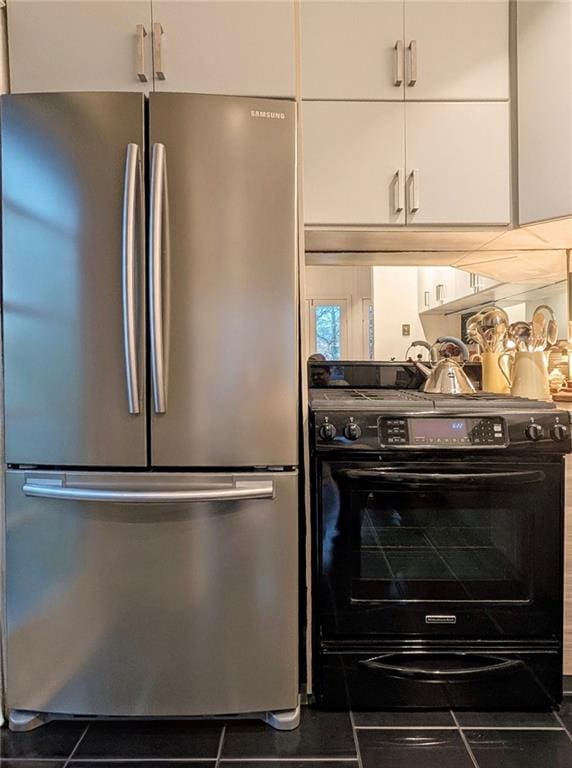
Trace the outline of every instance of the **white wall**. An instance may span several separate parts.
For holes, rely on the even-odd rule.
[[[375,360],[405,359],[406,349],[413,340],[426,340],[418,312],[418,273],[416,267],[373,267],[372,274],[374,314]],[[402,324],[410,324],[411,332],[409,337],[402,336]]]

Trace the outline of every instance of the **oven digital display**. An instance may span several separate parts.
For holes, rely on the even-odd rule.
[[[468,437],[468,432],[467,421],[464,419],[432,419],[416,418],[409,420],[409,427],[411,435],[414,440],[418,438],[429,440],[434,439],[462,439]]]

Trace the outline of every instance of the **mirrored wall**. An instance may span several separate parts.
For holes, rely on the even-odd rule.
[[[559,327],[559,339],[568,340],[568,275],[572,283],[572,272],[568,270],[565,251],[552,262],[549,269],[526,273],[522,263],[514,263],[511,270],[509,260],[502,260],[502,268],[497,270],[489,264],[487,270],[471,271],[450,266],[348,266],[314,265],[305,267],[306,307],[306,348],[310,354],[319,353],[327,359],[374,360],[403,360],[410,354],[424,353],[423,348],[409,349],[414,341],[434,342],[439,336],[450,335],[466,339],[465,328],[467,319],[484,306],[494,304],[505,309],[511,322],[518,320],[530,321],[535,307],[545,303],[553,308]]]

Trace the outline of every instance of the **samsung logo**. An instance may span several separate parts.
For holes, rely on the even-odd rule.
[[[251,117],[255,118],[274,119],[282,120],[286,117],[285,113],[281,112],[266,111],[256,110],[251,110],[250,113]]]

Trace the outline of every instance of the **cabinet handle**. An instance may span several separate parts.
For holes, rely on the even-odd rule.
[[[402,173],[401,169],[398,169],[395,174],[394,179],[394,207],[395,213],[399,213],[403,210],[405,205],[404,194],[404,186],[402,182]]]
[[[137,48],[137,77],[142,82],[147,82],[147,76],[145,72],[145,46],[144,39],[147,34],[146,30],[143,24],[136,24]]]
[[[419,169],[413,169],[410,174],[410,178],[411,188],[410,186],[411,198],[410,211],[413,213],[419,210],[420,206],[419,181]]]
[[[163,30],[162,25],[158,22],[153,23],[153,53],[155,77],[159,80],[165,80],[166,78],[163,67],[162,56],[162,40]]]
[[[428,308],[430,307],[430,291],[425,291],[424,294],[424,306]]]
[[[409,56],[409,69],[408,86],[412,87],[415,86],[417,79],[417,44],[416,40],[412,40],[408,46]]]
[[[394,84],[397,88],[402,85],[404,76],[403,69],[403,40],[397,40],[394,47]]]
[[[445,285],[443,284],[440,284],[436,285],[436,301],[439,302],[444,302],[445,298]]]

